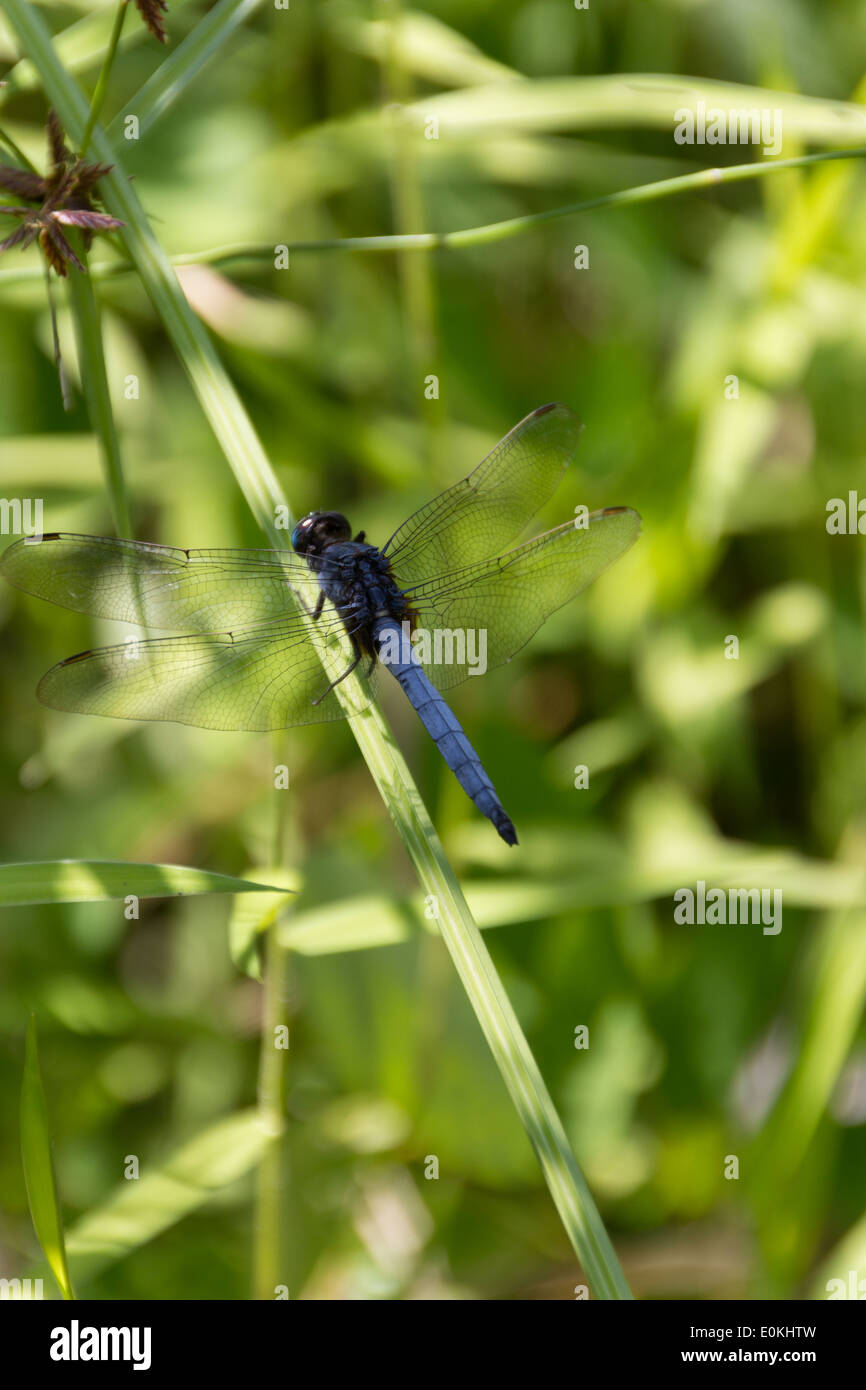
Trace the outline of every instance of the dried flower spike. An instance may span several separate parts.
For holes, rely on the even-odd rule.
[[[50,111],[47,123],[50,171],[46,176],[12,166],[0,165],[0,187],[34,206],[0,205],[0,214],[20,219],[19,225],[0,245],[0,252],[18,244],[24,248],[37,241],[50,266],[61,276],[66,276],[69,263],[81,271],[85,269],[61,229],[65,226],[78,227],[83,231],[85,246],[89,249],[94,233],[118,229],[124,223],[93,207],[91,196],[99,179],[109,172],[110,165],[86,162],[74,156],[67,148],[63,131],[56,114]]]
[[[136,5],[149,32],[162,43],[167,43],[167,37],[164,25],[163,15],[168,12],[168,4],[163,0],[136,0]]]

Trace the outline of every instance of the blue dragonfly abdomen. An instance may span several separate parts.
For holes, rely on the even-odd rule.
[[[405,630],[398,629],[392,619],[379,619],[374,624],[373,635],[380,658],[387,650],[388,656],[383,662],[398,681],[444,760],[476,807],[490,820],[503,840],[510,845],[517,845],[517,835],[513,823],[507,814],[479,757],[451,708],[427,676]]]

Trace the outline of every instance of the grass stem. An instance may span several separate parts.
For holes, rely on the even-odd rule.
[[[117,9],[108,47],[91,101],[88,119],[79,149],[79,155],[83,159],[87,152],[95,125],[100,116],[106,97],[112,69],[117,51],[128,6],[129,0],[120,0]]]
[[[116,534],[123,537],[131,537],[132,529],[120,447],[111,400],[105,359],[101,320],[91,275],[70,268],[68,283],[76,330],[80,374],[92,427],[99,440],[103,468]],[[87,253],[79,235],[76,250],[83,264],[87,267]]]

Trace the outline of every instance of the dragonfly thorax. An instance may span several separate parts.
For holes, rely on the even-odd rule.
[[[304,556],[325,596],[333,603],[349,631],[354,633],[364,650],[373,651],[372,628],[377,620],[392,618],[398,621],[413,616],[405,596],[393,576],[389,559],[376,547],[363,542],[363,531],[353,540],[347,539],[351,533],[348,522],[340,513],[313,513],[298,524],[293,535],[293,544]],[[301,528],[305,528],[296,541],[295,537]]]

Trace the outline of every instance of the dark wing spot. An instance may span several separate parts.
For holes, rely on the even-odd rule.
[[[66,666],[86,659],[90,657],[94,654],[94,649],[89,649],[69,657],[63,660],[58,664],[61,666]]]

